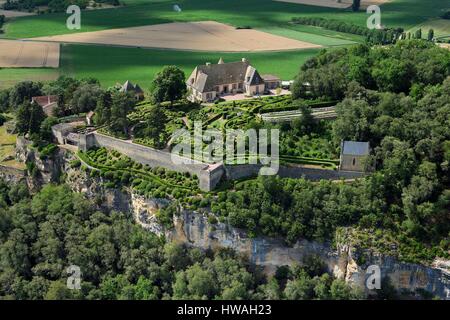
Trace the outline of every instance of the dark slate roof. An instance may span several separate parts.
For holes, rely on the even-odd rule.
[[[370,152],[370,147],[368,142],[345,141],[344,141],[343,143],[342,150],[342,154],[346,155],[365,156],[369,154]]]
[[[134,87],[134,91],[137,93],[143,93],[143,91],[139,85],[137,83]]]
[[[120,91],[123,92],[130,92],[141,93],[143,92],[139,85],[133,85],[128,79],[122,86]]]
[[[263,83],[263,80],[255,68],[251,67],[248,61],[244,59],[244,61],[225,63],[200,65],[195,68],[188,80],[187,84],[202,92],[214,91],[215,86],[226,84],[243,82],[247,82],[247,77],[249,77],[251,84],[256,84]]]

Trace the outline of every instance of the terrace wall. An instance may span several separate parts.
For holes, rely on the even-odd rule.
[[[293,166],[280,166],[278,173],[279,177],[290,178],[303,178],[314,181],[324,179],[328,180],[351,179],[359,178],[364,176],[364,173],[358,172],[312,168]],[[263,165],[242,164],[244,165],[233,165],[225,166],[226,175],[227,179],[235,180],[258,175],[260,169]]]
[[[237,165],[210,165],[199,162],[191,164],[176,164],[172,159],[172,154],[166,151],[162,151],[123,140],[118,139],[95,132],[96,133],[80,134],[79,149],[83,151],[87,151],[93,147],[103,147],[115,150],[129,157],[135,161],[151,167],[162,167],[172,171],[183,172],[188,172],[198,176],[200,189],[204,191],[210,191],[214,189],[220,181],[224,175],[230,180],[236,180],[253,176],[257,176],[262,165],[249,164]],[[365,173],[357,172],[293,166],[280,166],[278,173],[279,177],[298,178],[303,178],[315,181],[323,179],[329,180],[352,179],[363,177]]]
[[[215,187],[222,177],[224,170],[222,166],[210,167],[209,165],[199,162],[191,164],[177,164],[173,161],[171,153],[154,149],[127,141],[118,139],[95,132],[96,133],[80,134],[79,147],[80,151],[86,151],[93,147],[103,147],[115,150],[129,157],[135,161],[151,167],[162,167],[172,171],[183,172],[188,172],[197,175],[199,179],[199,188],[205,191],[211,191]]]

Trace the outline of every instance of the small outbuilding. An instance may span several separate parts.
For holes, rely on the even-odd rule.
[[[365,161],[370,153],[370,147],[369,142],[347,141],[342,141],[341,143],[340,166],[340,170],[346,171],[350,171],[365,172]]]
[[[58,96],[56,95],[49,95],[45,96],[38,96],[32,97],[31,102],[37,103],[40,107],[41,106],[45,114],[50,117],[55,115],[55,110],[58,106]]]
[[[126,93],[130,92],[130,93],[134,94],[135,98],[139,101],[144,99],[144,93],[143,91],[138,84],[136,84],[130,83],[132,82],[128,80],[121,86],[120,91],[120,92],[124,92]]]
[[[264,81],[266,90],[270,90],[275,89],[281,87],[281,79],[278,77],[274,75],[268,74],[264,74],[266,75],[262,75],[262,77]]]

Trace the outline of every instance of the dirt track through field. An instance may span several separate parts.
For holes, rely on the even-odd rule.
[[[182,50],[205,51],[237,52],[254,51],[273,51],[318,48],[322,46],[270,34],[260,31],[249,29],[237,29],[231,26],[212,21],[206,21],[202,22],[172,23],[119,29],[115,29],[93,32],[88,32],[54,36],[34,38],[29,40],[49,41],[67,43],[77,43],[111,45],[153,48],[176,49]]]
[[[59,67],[60,46],[56,43],[34,42],[11,40],[0,40],[0,67],[7,67],[11,68],[18,67],[51,67],[55,68]]]

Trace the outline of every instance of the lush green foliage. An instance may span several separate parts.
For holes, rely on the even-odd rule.
[[[159,72],[156,75],[152,82],[152,92],[153,100],[158,103],[169,101],[172,103],[176,100],[178,100],[182,98],[186,92],[185,75],[181,69],[176,66],[166,66]]]
[[[366,42],[372,45],[381,44],[388,44],[395,43],[403,33],[403,28],[391,29],[369,29],[365,26],[361,26],[351,23],[344,21],[334,20],[322,18],[296,17],[298,18],[292,18],[292,23],[297,24],[303,25],[307,25],[324,28],[329,30],[333,30],[341,32],[354,34],[358,35],[362,35],[366,37]]]
[[[304,97],[342,99],[350,81],[356,81],[364,87],[381,91],[400,92],[409,93],[413,88],[416,90],[427,85],[434,85],[442,82],[450,73],[450,51],[440,48],[429,42],[417,40],[407,41],[398,41],[395,46],[370,48],[362,45],[346,49],[341,49],[330,52],[324,51],[304,64],[293,86],[293,98]]]
[[[312,259],[305,260],[305,266],[291,271],[288,267],[280,270],[277,277],[267,282],[260,270],[228,250],[214,252],[191,249],[172,243],[167,243],[134,223],[129,215],[113,211],[109,212],[97,210],[95,202],[86,200],[81,194],[72,193],[68,187],[48,185],[31,198],[25,185],[9,186],[0,180],[0,299],[126,299],[149,300],[172,299],[276,299],[287,298],[291,299],[326,298],[346,299],[359,297],[348,286],[326,274],[320,263]],[[79,266],[81,273],[81,290],[69,290],[66,285],[69,274],[65,270],[72,265]],[[306,281],[308,285],[290,285],[290,281]]]

